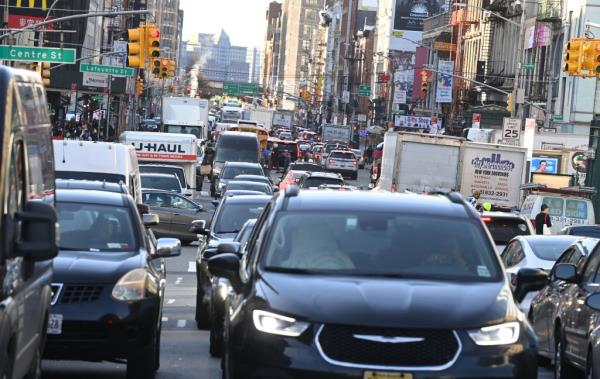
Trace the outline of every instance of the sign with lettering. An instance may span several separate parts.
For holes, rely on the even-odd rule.
[[[0,45],[0,59],[10,61],[41,62],[74,64],[76,60],[76,50],[70,48],[66,49],[26,46],[18,46]]]

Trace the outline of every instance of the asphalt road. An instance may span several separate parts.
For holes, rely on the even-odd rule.
[[[163,317],[163,326],[161,350],[161,367],[157,375],[157,379],[221,379],[220,361],[210,357],[208,350],[208,332],[197,330],[194,321],[196,283],[195,272],[195,264],[196,246],[186,246],[180,257],[170,259],[167,263],[167,285]],[[98,363],[63,361],[43,361],[43,379],[125,379],[125,365],[110,363]],[[349,181],[348,184],[363,186],[366,190],[368,183],[368,170],[360,170],[359,181]],[[205,206],[206,218],[210,218],[214,208],[207,196],[203,196],[197,200]],[[541,368],[539,378],[548,379],[552,377],[551,371]]]

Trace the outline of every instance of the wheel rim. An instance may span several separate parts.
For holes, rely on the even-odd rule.
[[[559,341],[556,345],[555,358],[555,379],[560,379],[561,377],[562,363],[561,348],[561,344]]]

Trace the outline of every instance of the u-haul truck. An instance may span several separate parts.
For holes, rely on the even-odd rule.
[[[186,195],[193,197],[195,196],[196,182],[196,173],[197,155],[198,149],[196,136],[192,134],[162,133],[148,132],[138,132],[129,131],[121,133],[120,142],[134,147],[139,163],[156,163],[181,166],[185,173],[186,183],[182,183],[185,188]]]

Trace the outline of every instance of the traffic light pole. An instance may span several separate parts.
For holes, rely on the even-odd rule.
[[[111,91],[112,79],[112,75],[108,75],[108,86],[107,107],[107,117],[106,121],[104,137],[105,137],[105,141],[108,141],[108,136],[110,120],[111,102]]]

